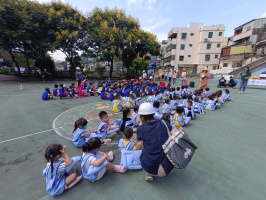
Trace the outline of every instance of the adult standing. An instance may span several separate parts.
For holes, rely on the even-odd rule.
[[[161,78],[160,81],[164,81],[165,71],[166,70],[162,70]]]
[[[174,86],[176,83],[177,72],[175,68],[172,74],[173,84]]]
[[[168,73],[168,82],[171,83],[172,77],[172,69],[170,69]]]
[[[249,67],[245,67],[244,72],[243,70],[240,74],[240,83],[239,92],[237,93],[241,94],[244,93],[249,79],[251,75],[251,73],[249,69]]]
[[[167,81],[168,77],[168,72],[169,71],[165,70],[164,81]]]
[[[80,69],[80,67],[76,67],[75,78],[76,76],[76,81],[78,85],[79,86],[84,79],[84,77]]]
[[[186,76],[187,74],[186,69],[183,69],[182,73],[181,74],[182,79],[181,80],[181,85],[185,85]]]
[[[168,174],[172,171],[174,167],[170,161],[169,161],[164,152],[162,146],[168,139],[168,132],[166,127],[162,121],[154,119],[154,114],[155,112],[153,106],[149,103],[142,103],[139,108],[138,114],[140,115],[140,120],[142,124],[137,130],[137,141],[138,139],[137,145],[139,149],[143,142],[143,150],[140,159],[142,168],[146,171],[145,181],[153,181],[153,176],[162,177],[166,176]],[[174,131],[169,123],[165,122],[167,125],[170,132],[174,134]]]
[[[205,90],[205,89],[208,85],[208,80],[210,77],[210,72],[209,74],[208,69],[206,66],[202,71],[200,75],[200,82],[199,89],[201,89]]]

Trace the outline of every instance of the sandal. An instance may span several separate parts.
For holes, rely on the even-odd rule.
[[[149,182],[153,181],[153,178],[150,174],[146,173],[145,178],[146,181]]]
[[[113,160],[113,151],[109,151],[111,152],[108,152],[108,159],[106,159],[110,162],[114,161]]]
[[[125,173],[127,170],[128,169],[124,169],[122,165],[115,165],[114,171],[118,173]]]

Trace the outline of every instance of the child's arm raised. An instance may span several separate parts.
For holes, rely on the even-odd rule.
[[[107,159],[108,155],[106,153],[98,151],[102,154],[102,157],[93,161],[92,163],[94,166],[98,166],[102,165],[105,160]]]
[[[63,146],[62,150],[60,150],[63,156],[65,163],[65,167],[68,167],[73,161],[69,156],[66,151],[66,145],[63,145]]]

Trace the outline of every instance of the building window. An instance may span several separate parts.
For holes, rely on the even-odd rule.
[[[228,63],[223,63],[223,67],[228,67]]]
[[[205,61],[210,61],[210,55],[205,55]]]
[[[221,44],[219,42],[217,45],[217,48],[220,48]]]
[[[194,34],[195,33],[190,33],[190,36],[193,36]]]
[[[191,57],[191,55],[188,55],[188,57]]]
[[[189,44],[189,47],[192,47],[193,45],[194,44]]]
[[[209,32],[208,34],[208,38],[212,38],[213,36],[213,32]]]
[[[219,36],[222,36],[222,32],[219,32]]]
[[[186,39],[187,33],[182,33],[181,35],[181,39]]]
[[[184,61],[184,56],[179,56],[179,61]]]
[[[218,58],[218,55],[215,55],[215,58]]]
[[[207,49],[211,49],[211,43],[208,43],[207,45]]]
[[[171,44],[171,49],[176,49],[176,44]]]
[[[185,48],[185,44],[181,44],[180,46],[180,50],[184,50]]]

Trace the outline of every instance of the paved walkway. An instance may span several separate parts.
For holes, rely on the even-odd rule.
[[[236,89],[231,91],[233,101],[225,104],[220,110],[207,112],[205,116],[200,116],[187,127],[185,131],[198,148],[191,162],[185,170],[176,170],[169,176],[165,178],[157,178],[151,183],[144,181],[144,171],[129,171],[125,174],[119,174],[112,172],[107,172],[103,179],[95,183],[90,183],[84,179],[74,188],[60,196],[56,199],[133,199],[137,200],[146,199],[160,200],[165,199],[195,200],[199,199],[210,200],[265,200],[266,180],[264,176],[266,167],[266,136],[265,132],[266,110],[266,95],[265,90],[248,89],[244,95],[238,95]],[[66,144],[69,156],[81,155],[81,150],[74,147],[71,142],[55,133],[52,124],[58,115],[75,107],[86,105],[92,105],[107,104],[107,101],[102,101],[97,97],[78,99],[56,100],[45,102],[41,100],[41,94],[45,87],[53,88],[53,83],[31,82],[23,83],[23,91],[19,90],[19,81],[3,81],[0,85],[0,108],[1,112],[0,119],[0,172],[1,176],[0,189],[0,199],[10,200],[19,199],[23,200],[36,199],[55,199],[48,196],[45,191],[45,184],[41,176],[42,170],[45,166],[44,152],[48,145],[55,143]],[[216,90],[217,80],[210,80],[211,92]],[[116,153],[114,163],[120,163],[120,157]],[[84,113],[74,115],[82,117]],[[71,119],[68,126],[71,131]],[[89,106],[86,113],[91,113]]]

